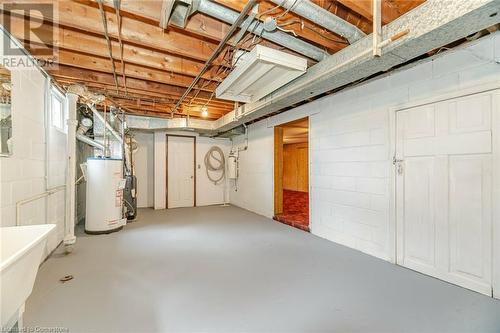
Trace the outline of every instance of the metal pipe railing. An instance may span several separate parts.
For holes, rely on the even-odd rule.
[[[16,203],[16,226],[20,226],[20,215],[21,207],[26,204],[51,195],[58,192],[63,190],[66,189],[66,185],[60,185],[62,186],[55,187],[49,190],[42,193],[26,199],[21,200],[17,202]]]

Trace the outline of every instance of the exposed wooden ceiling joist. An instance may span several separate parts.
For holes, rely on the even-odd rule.
[[[50,34],[53,29],[58,37],[53,46],[59,48],[59,70],[49,70],[59,82],[65,84],[84,83],[91,89],[105,93],[128,105],[133,113],[166,116],[165,112],[182,94],[191,81],[198,73],[219,42],[227,33],[230,25],[199,13],[192,14],[185,29],[169,26],[165,29],[158,27],[162,0],[121,0],[120,16],[116,12],[113,6],[113,0],[104,0],[104,9],[117,73],[121,76],[124,66],[127,79],[127,97],[124,91],[115,92],[112,72],[112,67],[104,34],[102,18],[96,0],[66,0],[57,2],[56,26],[46,21],[38,33]],[[348,45],[344,39],[329,31],[290,12],[286,12],[267,0],[259,0],[260,21],[270,15],[276,17],[283,28],[292,30],[300,38],[333,54]],[[202,78],[200,85],[203,89],[191,104],[191,109],[187,108],[189,98],[181,107],[180,114],[189,113],[196,117],[200,115],[193,110],[207,104],[211,118],[223,115],[233,108],[232,102],[215,99],[212,95],[216,83],[205,85],[211,79],[216,82],[224,78],[225,73],[215,80],[214,75],[228,69],[229,63],[220,56],[209,71]],[[367,33],[371,32],[371,0],[310,0],[356,26]],[[421,4],[425,0],[382,0],[383,23],[387,23]],[[13,35],[24,39],[24,18],[14,15],[11,28]],[[213,0],[239,12],[246,4],[246,0]],[[121,67],[118,22],[120,17],[122,22],[123,63]],[[258,40],[261,44],[275,48],[284,49],[265,40]],[[31,19],[42,21],[33,11]],[[38,2],[54,3],[54,0],[38,0]],[[123,87],[123,77],[119,77],[118,81]],[[19,2],[14,0],[4,0],[13,3]],[[243,45],[244,50],[249,45]]]
[[[325,49],[330,53],[333,53],[343,48],[347,43],[344,39],[300,17],[293,13],[288,12],[278,21],[282,24],[284,24],[283,29],[288,30],[292,30],[296,35]],[[257,17],[262,21],[269,16],[279,15],[284,13],[283,9],[277,8],[274,4],[263,1],[259,2],[259,14]],[[238,11],[242,10],[246,2],[245,0],[214,0],[217,2],[231,9]]]
[[[384,0],[381,2],[382,8],[382,23],[386,24],[394,20],[406,12],[412,9],[426,1],[424,0],[401,0],[397,1],[391,0]],[[336,0],[342,5],[361,15],[365,18],[371,21],[373,20],[372,5],[372,0]]]
[[[48,41],[52,41],[51,46],[57,47],[68,50],[73,50],[78,52],[96,56],[107,57],[107,46],[103,36],[86,33],[79,30],[70,29],[60,25],[54,26],[47,24],[41,24],[37,29],[37,38],[41,37]],[[124,44],[124,58],[127,63],[135,64],[158,69],[173,73],[196,76],[203,64],[200,62],[191,60],[135,45]],[[13,14],[11,17],[11,32],[17,39],[24,39],[24,29],[25,19]],[[120,50],[118,42],[112,40],[113,54],[119,55]],[[211,79],[216,68],[214,66],[213,70],[203,76],[205,79]],[[52,34],[57,35],[57,39],[48,38]]]
[[[49,73],[57,79],[61,83],[79,83],[84,84],[90,88],[94,88],[112,92],[114,86],[112,74],[98,72],[62,65],[56,70],[50,70]],[[127,78],[127,83],[129,92],[144,95],[142,96],[153,98],[159,98],[175,100],[181,96],[185,89],[175,86],[132,78]],[[212,99],[210,100],[210,93],[202,91],[193,102],[195,104],[204,104],[210,101],[209,107],[219,108],[227,110],[232,110],[233,102]]]
[[[187,58],[202,61],[206,61],[210,55],[212,50],[216,47],[215,43],[171,30],[165,31],[158,27],[147,23],[124,16],[122,22],[122,36],[125,43],[140,45],[148,48],[161,50],[168,53],[173,54]],[[94,8],[74,1],[60,1],[57,6],[58,12],[56,23],[66,27],[69,27],[93,34],[104,35],[102,24],[102,20],[96,4]],[[111,38],[118,40],[118,34],[115,14],[111,12],[106,12],[106,17],[109,24],[109,34]],[[45,19],[35,12],[31,16],[32,19]],[[8,2],[16,2],[12,0],[5,0]]]

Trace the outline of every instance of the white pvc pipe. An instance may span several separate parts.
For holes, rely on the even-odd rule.
[[[373,44],[373,57],[381,57],[381,49],[380,44],[382,39],[382,35],[381,12],[381,0],[372,0],[373,22],[372,42]]]
[[[68,127],[67,142],[67,157],[66,180],[66,211],[64,245],[71,245],[75,243],[76,239],[74,232],[75,222],[75,212],[76,190],[75,182],[76,174],[76,132],[78,123],[77,120],[77,105],[78,95],[71,93],[67,93],[68,105],[68,119],[67,123]]]
[[[29,198],[16,202],[16,226],[20,226],[21,225],[20,218],[20,211],[22,206],[26,204],[34,201],[48,196],[65,189],[67,185],[60,185],[62,186],[55,187],[47,191]]]

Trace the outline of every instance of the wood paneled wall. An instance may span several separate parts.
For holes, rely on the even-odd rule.
[[[304,192],[308,192],[308,143],[296,143],[294,144],[287,144],[283,146],[283,188],[287,190],[299,191]]]

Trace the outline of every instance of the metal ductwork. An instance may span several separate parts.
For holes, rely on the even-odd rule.
[[[79,141],[80,141],[100,150],[104,151],[105,149],[104,145],[103,145],[88,137],[83,134],[78,134],[77,132],[76,137]]]
[[[381,57],[374,57],[372,51],[374,46],[371,36],[365,37],[355,44],[351,45],[309,68],[307,73],[284,86],[258,101],[242,105],[215,121],[197,120],[188,126],[185,119],[160,119],[137,117],[133,119],[128,118],[133,127],[153,130],[182,129],[197,130],[202,129],[207,133],[214,135],[228,131],[234,128],[325,92],[390,69],[437,48],[499,23],[500,17],[498,13],[500,6],[500,0],[462,1],[452,3],[438,0],[428,0],[423,4],[382,28],[382,35],[385,39],[380,44],[382,51]]]
[[[264,30],[264,24],[255,20],[248,26],[247,31],[251,32],[256,35],[260,36],[265,39],[287,48],[317,61],[323,60],[328,54],[321,49],[308,43],[279,30],[271,31]],[[194,0],[191,9],[186,13],[192,13],[197,11],[232,25],[237,19],[240,14],[236,11],[229,9],[210,0]],[[176,11],[176,6],[173,9],[172,16]],[[245,21],[242,25],[245,25]]]
[[[256,102],[245,104],[221,118],[215,130],[219,132],[224,132],[240,125],[267,115],[309,98],[378,73],[384,72],[394,67],[444,45],[451,43],[476,32],[499,23],[500,19],[498,13],[500,6],[500,0],[465,1],[451,2],[436,0],[428,0],[423,4],[396,20],[384,26],[381,34],[386,38],[381,44],[383,54],[379,57],[374,57],[372,53],[373,44],[372,37],[368,36],[353,45],[351,45],[309,68],[307,73]],[[396,39],[397,36],[404,36],[400,39]]]
[[[366,35],[360,29],[325,9],[315,4],[308,0],[270,0],[275,4],[293,12],[302,17],[318,25],[347,39],[352,44]]]

